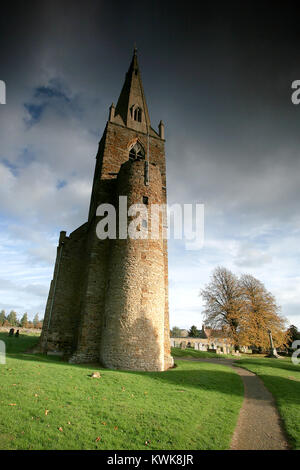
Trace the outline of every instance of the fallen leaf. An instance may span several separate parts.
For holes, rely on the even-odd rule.
[[[101,439],[102,438],[98,436],[96,439],[96,442],[99,442]]]
[[[102,425],[106,426],[106,422],[101,422]]]
[[[9,406],[16,406],[16,403],[10,403]]]
[[[63,428],[61,427],[60,427],[57,429],[61,432],[63,432]]]
[[[45,415],[47,416],[50,410],[45,409]]]
[[[114,430],[118,430],[118,426],[116,426],[115,425]]]
[[[95,372],[91,374],[91,377],[94,378],[101,378],[101,374],[99,372]]]

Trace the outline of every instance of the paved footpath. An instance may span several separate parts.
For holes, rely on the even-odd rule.
[[[188,360],[213,363],[226,365],[232,368],[241,376],[244,386],[244,400],[240,412],[236,428],[233,435],[230,448],[233,450],[288,450],[289,446],[283,430],[281,420],[275,405],[274,399],[270,392],[268,391],[259,377],[253,373],[245,369],[233,365],[235,361],[228,359],[215,359],[177,358],[181,360]]]

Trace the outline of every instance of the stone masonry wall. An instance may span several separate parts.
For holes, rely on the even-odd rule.
[[[108,284],[105,308],[104,328],[100,351],[100,360],[106,367],[136,370],[164,370],[164,313],[165,303],[163,243],[161,238],[156,240],[146,239],[128,239],[124,240],[118,239],[111,241],[111,248],[108,277]],[[152,180],[149,186],[145,186],[145,161],[127,161],[121,168],[118,178],[117,195],[128,195],[128,204],[143,204],[143,196],[148,196],[149,205],[160,204],[162,200],[162,186],[159,168],[151,165]],[[161,231],[161,217],[160,219],[160,233]]]
[[[86,226],[82,226],[71,234],[70,237],[65,237],[65,232],[61,232],[58,249],[53,279],[51,285],[47,303],[43,328],[39,349],[42,351],[63,351],[67,354],[71,352],[74,348],[74,343],[77,332],[79,320],[79,301],[81,292],[80,290],[83,261],[81,254],[84,250],[85,246],[85,242]]]
[[[68,354],[72,354],[71,362],[88,362],[101,360],[108,367],[143,370],[163,370],[173,365],[170,353],[168,299],[168,268],[167,241],[157,240],[108,240],[100,241],[96,235],[96,227],[97,223],[96,210],[100,203],[118,203],[118,194],[129,195],[128,205],[134,202],[142,203],[142,195],[148,196],[151,202],[166,203],[166,174],[164,148],[164,141],[152,131],[149,138],[150,154],[150,186],[145,186],[144,173],[145,161],[128,162],[130,146],[138,140],[147,151],[147,134],[114,123],[108,122],[99,146],[90,206],[89,221],[59,243],[54,275],[50,288],[40,346],[41,351],[63,351]],[[116,337],[112,338],[115,330]]]
[[[80,311],[80,320],[76,350],[69,362],[99,362],[99,346],[102,340],[103,320],[107,279],[107,267],[110,250],[110,239],[102,240],[98,239],[96,232],[96,226],[99,219],[94,215],[89,222],[85,259],[85,267],[83,275]],[[98,198],[99,203],[114,203],[115,184],[114,180],[103,181],[99,189]]]

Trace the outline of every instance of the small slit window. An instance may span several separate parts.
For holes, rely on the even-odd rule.
[[[148,205],[148,197],[147,196],[143,196],[143,204]]]

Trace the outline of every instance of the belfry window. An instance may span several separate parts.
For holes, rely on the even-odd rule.
[[[129,152],[129,159],[134,160],[141,160],[145,159],[145,153],[143,148],[139,142],[136,142],[132,147]]]
[[[138,107],[134,109],[134,115],[133,117],[135,121],[141,122],[142,120],[142,111],[140,107]]]
[[[142,108],[136,105],[132,105],[130,108],[130,112],[131,118],[138,122],[142,122]]]

